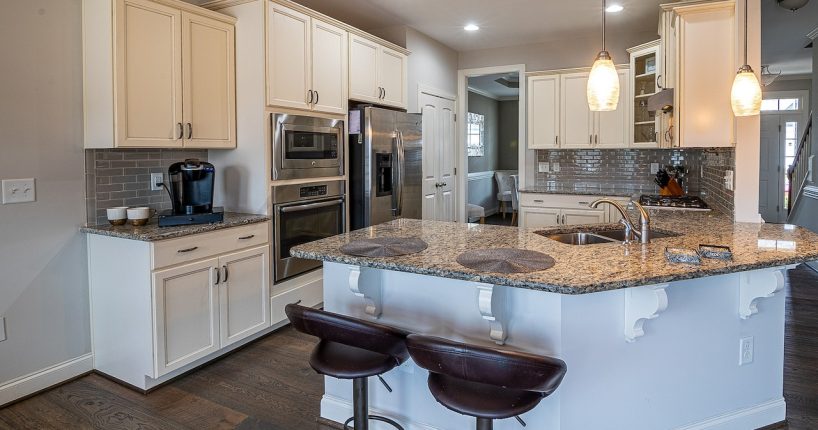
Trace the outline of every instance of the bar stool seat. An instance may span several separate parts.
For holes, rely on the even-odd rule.
[[[321,341],[312,352],[309,363],[314,370],[321,374],[328,375],[342,379],[349,379],[364,378],[385,373],[396,367],[397,363],[393,357],[359,348],[329,341]]]
[[[440,404],[453,411],[476,418],[477,430],[491,430],[495,419],[515,418],[522,423],[519,415],[529,411],[558,388],[566,372],[566,364],[559,359],[500,348],[470,345],[436,337],[412,334],[407,337],[406,344],[412,358],[417,365],[429,371],[428,386],[431,393]]]

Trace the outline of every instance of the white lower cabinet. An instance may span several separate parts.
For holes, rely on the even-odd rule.
[[[540,228],[586,224],[597,224],[610,222],[610,213],[605,207],[589,208],[590,203],[599,198],[595,196],[522,193],[520,200],[520,226],[527,228]]]
[[[232,348],[271,327],[269,222],[249,225],[156,242],[147,242],[90,234],[88,242],[94,360],[94,369],[141,389],[150,389]]]

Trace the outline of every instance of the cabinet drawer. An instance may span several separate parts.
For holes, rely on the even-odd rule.
[[[269,241],[269,223],[265,222],[221,230],[153,243],[153,269],[157,269],[200,259],[214,256],[253,246],[263,245]]]
[[[589,209],[589,204],[600,197],[598,196],[581,196],[573,195],[551,194],[520,193],[520,205],[530,207],[566,208],[569,209]],[[599,211],[605,211],[601,207]]]
[[[299,302],[301,306],[313,307],[323,302],[323,277],[314,280],[302,286],[277,295],[271,298],[271,324],[275,325],[287,319],[285,312],[285,308],[287,304]]]

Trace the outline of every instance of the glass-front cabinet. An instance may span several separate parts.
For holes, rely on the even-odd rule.
[[[632,125],[633,147],[652,148],[660,147],[659,131],[660,127],[658,114],[648,110],[648,99],[661,89],[658,84],[661,77],[661,40],[656,40],[651,42],[628,49],[630,56],[630,66],[632,73],[632,99],[630,105],[632,112]]]

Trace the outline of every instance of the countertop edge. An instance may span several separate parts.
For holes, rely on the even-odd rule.
[[[147,242],[155,242],[206,233],[225,229],[266,222],[270,221],[272,217],[265,215],[237,213],[225,213],[226,220],[221,223],[189,225],[191,226],[167,227],[173,229],[165,232],[153,233],[149,231],[135,231],[136,228],[123,226],[118,229],[106,225],[88,226],[83,226],[79,228],[80,233],[90,234],[115,238]],[[146,227],[156,229],[160,228],[155,224],[150,224]]]

